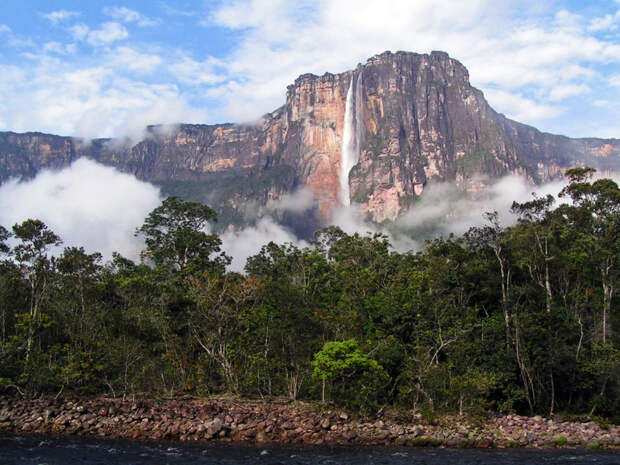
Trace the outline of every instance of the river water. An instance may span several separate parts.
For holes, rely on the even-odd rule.
[[[164,442],[141,442],[121,440],[107,440],[34,436],[0,436],[0,465],[178,465],[230,465],[234,464],[253,465],[319,465],[363,465],[515,465],[538,465],[542,464],[565,465],[593,464],[620,465],[620,453],[612,451],[559,450],[542,451],[528,450],[474,450],[430,449],[327,447],[287,447],[221,444]]]

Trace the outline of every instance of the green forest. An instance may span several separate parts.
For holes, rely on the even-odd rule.
[[[620,190],[614,180],[594,178],[593,168],[575,168],[567,171],[568,183],[556,199],[550,195],[511,205],[519,221],[510,227],[500,224],[497,212],[487,212],[484,226],[474,227],[462,236],[429,240],[420,252],[397,253],[384,234],[347,234],[333,226],[317,231],[310,247],[269,243],[247,261],[244,273],[225,271],[231,259],[221,251],[219,235],[205,232],[216,216],[210,207],[170,197],[150,213],[136,233],[145,240],[139,263],[116,254],[109,262],[78,247],[61,248],[61,238],[36,218],[0,230],[0,394],[30,398],[44,395],[115,396],[146,395],[158,397],[226,395],[268,399],[274,396],[327,403],[367,415],[385,407],[479,415],[490,411],[548,415],[563,414],[605,417],[620,421],[620,320],[617,303],[620,211]]]

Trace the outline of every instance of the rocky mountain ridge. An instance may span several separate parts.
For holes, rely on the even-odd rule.
[[[149,127],[146,138],[134,145],[121,140],[99,139],[87,142],[72,138],[38,133],[0,133],[0,183],[12,177],[33,178],[40,170],[63,168],[79,157],[87,157],[161,186],[164,192],[208,203],[216,207],[224,224],[240,224],[246,217],[245,206],[251,203],[260,217],[270,202],[307,185],[316,200],[315,221],[323,224],[328,223],[332,213],[342,203],[355,202],[374,222],[393,220],[415,202],[429,184],[450,181],[466,191],[476,191],[494,179],[510,174],[520,174],[535,185],[559,177],[565,169],[575,165],[590,165],[606,172],[620,169],[620,139],[575,139],[541,132],[534,128],[511,120],[493,110],[486,101],[482,92],[471,86],[466,68],[445,53],[418,54],[407,52],[383,52],[344,74],[301,75],[288,87],[285,104],[253,125],[227,124],[209,125],[183,124],[172,127]],[[348,160],[352,166],[349,172],[343,172],[342,165]]]

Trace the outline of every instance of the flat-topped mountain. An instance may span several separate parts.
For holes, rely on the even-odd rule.
[[[521,174],[535,185],[559,177],[564,169],[576,165],[590,165],[606,172],[620,169],[620,139],[573,138],[543,133],[532,127],[510,120],[490,107],[481,91],[471,86],[466,68],[443,52],[425,54],[384,52],[341,74],[301,75],[287,90],[286,103],[254,124],[182,125],[171,127],[150,127],[146,138],[136,145],[106,138],[85,142],[73,138],[37,133],[0,133],[0,183],[12,177],[33,178],[41,169],[65,167],[79,157],[88,157],[161,186],[164,192],[211,204],[219,211],[222,224],[243,222],[245,206],[251,202],[260,217],[269,202],[307,185],[316,199],[316,218],[321,223],[328,223],[332,211],[340,204],[358,203],[373,221],[393,220],[411,205],[430,183],[451,182],[465,190],[475,191],[494,179],[510,174]]]

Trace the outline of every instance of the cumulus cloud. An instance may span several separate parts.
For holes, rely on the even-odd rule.
[[[97,47],[107,45],[117,41],[126,39],[129,37],[129,33],[123,25],[117,22],[104,22],[98,29],[94,29],[83,23],[75,24],[68,28],[68,30],[74,39],[80,41],[85,40],[90,46]]]
[[[603,32],[614,31],[618,30],[620,23],[620,9],[614,14],[607,14],[601,17],[597,17],[592,19],[589,24],[588,30],[596,32]]]
[[[62,62],[55,59],[46,58],[39,61],[35,68],[10,67],[6,74],[0,72],[0,121],[6,121],[10,129],[19,132],[34,130],[89,138],[114,136],[140,138],[146,124],[163,124],[183,122],[194,123],[204,122],[207,118],[206,110],[192,107],[174,84],[153,84],[119,75],[114,66],[120,66],[116,61],[103,62],[100,66],[76,68],[68,67]],[[139,66],[145,71],[152,66],[156,66],[157,58],[146,56]]]
[[[122,67],[140,73],[151,73],[163,62],[162,58],[158,55],[139,52],[132,48],[127,46],[119,46],[110,52],[110,63],[117,67]]]
[[[158,3],[158,5],[166,14],[171,16],[190,17],[194,17],[200,15],[196,10],[188,9],[182,9],[173,7],[167,2],[160,0]]]
[[[63,44],[59,42],[54,41],[50,42],[46,42],[43,46],[43,52],[52,52],[61,55],[70,55],[76,53],[76,48],[75,44]]]
[[[30,218],[40,219],[62,238],[65,246],[84,246],[89,253],[99,251],[108,259],[115,250],[136,260],[144,243],[134,236],[135,229],[140,226],[150,211],[158,206],[161,200],[158,188],[138,180],[131,175],[121,173],[110,167],[105,167],[86,159],[79,159],[69,167],[60,171],[43,171],[32,180],[22,182],[11,180],[0,187],[0,224],[8,227]]]
[[[591,92],[591,88],[584,84],[568,84],[564,85],[559,85],[550,90],[549,99],[552,101],[559,101],[563,100],[567,98],[589,93]]]
[[[140,27],[150,27],[155,26],[161,23],[161,20],[147,17],[136,11],[126,7],[112,6],[114,7],[105,7],[103,10],[104,14],[116,20],[125,22],[126,23],[134,23]]]
[[[561,107],[550,105],[538,104],[533,100],[518,94],[496,89],[488,89],[485,94],[491,106],[497,110],[504,113],[509,117],[518,121],[539,122],[543,120],[557,116],[565,110]]]
[[[41,16],[46,19],[55,24],[80,16],[80,12],[65,10],[59,10],[48,13],[42,13]]]
[[[299,1],[296,8],[288,8],[282,0],[239,0],[224,4],[206,17],[203,23],[233,29],[242,41],[224,61],[230,78],[210,94],[217,95],[227,103],[223,114],[237,120],[251,120],[281,104],[284,89],[297,75],[308,72],[319,74],[350,69],[370,56],[387,49],[416,51],[445,50],[469,67],[473,83],[488,93],[494,89],[496,100],[501,103],[503,112],[528,124],[557,119],[564,111],[554,103],[585,93],[600,77],[597,66],[620,61],[620,45],[612,38],[595,37],[588,29],[588,22],[579,14],[565,10],[556,13],[532,0],[517,2],[506,0],[499,5],[490,0],[436,2],[432,0],[383,2],[378,0],[359,2],[348,0],[313,2]]]
[[[226,77],[216,71],[216,67],[220,65],[219,59],[210,58],[201,62],[195,60],[189,57],[185,56],[179,60],[169,65],[170,70],[182,83],[195,85],[198,84],[214,84],[219,83],[225,80]]]
[[[156,98],[150,99],[146,105],[139,109],[135,109],[130,113],[126,115],[122,128],[117,128],[114,132],[122,138],[130,138],[134,143],[141,140],[147,136],[146,129],[146,125],[163,125],[162,128],[172,128],[176,127],[176,123],[183,122],[203,122],[207,117],[205,110],[193,108],[184,100],[173,93],[167,95],[163,94]]]
[[[82,23],[78,23],[68,28],[68,30],[72,36],[75,40],[83,40],[88,36],[90,29],[87,25]]]
[[[105,45],[117,41],[125,39],[130,36],[127,30],[121,23],[113,22],[107,22],[102,24],[100,29],[90,30],[85,37],[88,43],[95,46]]]
[[[408,50],[424,53],[434,50],[444,50],[467,66],[473,83],[495,99],[492,103],[504,113],[547,131],[565,133],[572,136],[594,136],[616,116],[613,107],[599,107],[597,112],[580,111],[594,100],[620,100],[619,89],[605,85],[620,61],[620,43],[613,29],[618,22],[617,8],[611,5],[601,9],[579,9],[565,1],[548,5],[535,0],[474,0],[467,2],[456,0],[395,0],[387,3],[379,0],[360,2],[353,0],[301,0],[293,5],[283,0],[236,0],[229,2],[202,2],[202,11],[176,10],[165,2],[156,4],[164,13],[176,16],[166,24],[166,29],[183,28],[183,33],[201,35],[190,18],[196,19],[207,27],[204,38],[226,37],[226,44],[215,51],[209,46],[193,48],[170,42],[169,37],[156,38],[137,28],[155,25],[159,20],[124,6],[107,6],[102,11],[109,21],[101,24],[67,10],[45,13],[50,21],[57,21],[78,47],[53,37],[42,52],[64,61],[53,63],[60,73],[100,67],[111,71],[110,80],[126,83],[128,76],[139,75],[142,85],[134,84],[140,91],[146,86],[173,88],[180,101],[191,102],[191,107],[209,108],[210,122],[251,121],[281,105],[285,99],[286,86],[302,73],[342,72],[385,50]],[[20,54],[27,62],[19,65],[35,85],[21,86],[21,97],[3,104],[8,113],[0,116],[9,126],[2,129],[21,130],[30,113],[23,116],[21,101],[35,102],[37,93],[52,94],[55,88],[46,86],[39,77],[42,60],[50,60],[51,56],[42,56],[34,41],[0,26],[7,36],[4,45],[35,48],[37,53]],[[112,119],[104,123],[98,136],[108,136],[117,116],[104,105],[102,113]],[[92,101],[101,101],[119,88],[103,85]],[[61,114],[51,132],[64,132],[68,124]],[[27,130],[49,130],[38,126],[35,117]],[[119,41],[127,41],[124,48],[114,47]],[[45,104],[35,109],[46,113]],[[77,133],[74,124],[69,134]]]

